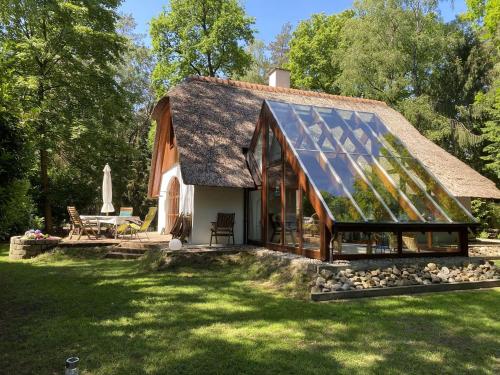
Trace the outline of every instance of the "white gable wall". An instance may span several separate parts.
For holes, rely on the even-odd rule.
[[[243,232],[244,220],[244,189],[240,188],[194,186],[194,193],[193,228],[191,238],[192,244],[208,244],[210,240],[210,234],[211,222],[216,222],[217,213],[235,213],[235,226],[234,228],[236,244],[243,244],[244,238]],[[227,243],[228,237],[220,237],[219,243]]]
[[[193,213],[193,186],[184,184],[181,174],[181,172],[179,164],[175,164],[171,169],[165,172],[162,176],[159,199],[158,200],[158,232],[160,233],[166,225],[168,209],[168,186],[171,178],[176,177],[178,178],[180,185],[180,190],[179,211],[185,213]]]

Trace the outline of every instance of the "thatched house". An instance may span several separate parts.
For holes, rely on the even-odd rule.
[[[153,114],[157,127],[149,185],[149,196],[158,199],[158,230],[168,232],[180,212],[192,214],[191,244],[209,243],[211,223],[216,220],[217,213],[235,213],[235,243],[258,242],[270,247],[320,257],[370,256],[376,253],[394,255],[435,252],[466,251],[466,230],[475,224],[468,212],[471,197],[500,199],[500,192],[493,183],[424,137],[399,113],[380,101],[332,95],[289,88],[289,72],[277,68],[271,75],[270,86],[206,77],[190,77],[175,87],[157,104]],[[273,152],[278,152],[277,167],[270,164]],[[455,234],[446,237],[439,232]],[[342,210],[354,213],[346,216]],[[300,134],[294,141],[293,133]]]

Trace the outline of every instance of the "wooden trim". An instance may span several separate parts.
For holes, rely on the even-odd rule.
[[[179,215],[180,199],[180,183],[177,177],[173,176],[169,181],[167,189],[168,209],[166,224],[165,233],[170,233]]]
[[[284,155],[283,148],[281,148],[281,175],[280,184],[281,196],[280,194],[281,202],[281,224],[280,222],[281,228],[280,238],[282,246],[286,246],[285,242],[286,238],[286,233],[285,226],[286,222],[285,218],[286,208],[285,179],[285,170]]]
[[[327,227],[323,222],[320,222],[320,258],[323,262],[324,261],[330,260],[329,248],[331,239],[331,233]]]
[[[467,228],[466,228],[459,231],[459,247],[460,253],[464,256],[468,256],[468,233]]]
[[[397,252],[399,256],[402,256],[403,252],[403,246],[402,231],[398,231],[397,234]]]
[[[267,201],[268,192],[267,173],[267,149],[268,137],[267,139],[268,131],[268,127],[266,122],[263,126],[261,122],[261,127],[264,126],[259,134],[262,138],[262,188],[261,211],[262,229],[261,238],[263,244],[267,244],[268,228]]]
[[[333,260],[352,260],[365,259],[369,259],[400,258],[408,258],[431,257],[442,257],[459,256],[462,254],[458,251],[454,252],[426,252],[408,253],[404,253],[401,255],[396,253],[384,254],[374,254],[376,253],[368,254],[334,254]]]

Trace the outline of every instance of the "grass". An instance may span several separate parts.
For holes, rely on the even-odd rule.
[[[7,257],[8,247],[0,244],[0,374],[61,374],[65,358],[77,354],[81,359],[80,371],[84,374],[399,374],[498,374],[500,369],[500,289],[447,293],[318,304],[291,298],[245,276],[247,267],[215,263],[205,267],[182,267],[163,272],[147,273],[140,271],[139,262],[106,260],[64,255],[44,256],[36,260],[10,262]]]

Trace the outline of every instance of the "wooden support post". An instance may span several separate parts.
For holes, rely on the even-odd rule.
[[[403,232],[399,231],[397,233],[397,251],[398,255],[402,255],[403,251],[403,246],[402,233]]]
[[[466,256],[468,256],[468,235],[467,228],[466,228],[459,230],[459,248],[461,255]]]
[[[321,221],[320,224],[320,259],[323,261],[331,260],[329,258],[329,251],[331,239],[331,234],[329,230],[323,221]]]

